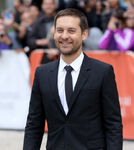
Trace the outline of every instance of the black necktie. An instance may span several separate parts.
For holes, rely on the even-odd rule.
[[[74,69],[70,66],[65,66],[65,69],[67,73],[66,72],[65,83],[65,90],[66,98],[68,106],[69,106],[69,103],[71,95],[73,91],[72,78],[71,71]]]

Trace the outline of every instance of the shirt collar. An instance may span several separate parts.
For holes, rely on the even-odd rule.
[[[80,55],[80,56],[74,60],[71,64],[68,64],[60,57],[59,67],[60,71],[63,71],[65,66],[68,65],[69,65],[75,70],[73,71],[78,71],[78,68],[79,70],[81,66],[84,58],[84,55],[82,51]]]

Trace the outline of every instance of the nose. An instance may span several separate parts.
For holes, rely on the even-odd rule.
[[[65,31],[61,34],[61,38],[64,39],[68,39],[69,35],[68,35],[67,31]]]

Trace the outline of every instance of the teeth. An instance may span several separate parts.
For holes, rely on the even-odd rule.
[[[71,44],[71,42],[60,42],[63,44]]]
[[[67,41],[69,42],[58,41],[61,43],[67,43],[68,44],[73,42],[69,41],[71,42]]]

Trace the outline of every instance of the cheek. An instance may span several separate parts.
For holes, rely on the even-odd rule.
[[[70,38],[71,39],[74,41],[79,42],[82,40],[82,36],[79,34],[75,34],[77,35],[71,35]]]
[[[62,37],[61,36],[59,33],[55,32],[54,35],[54,40],[58,40]]]
[[[55,32],[54,34],[54,40],[58,39],[57,38],[57,34]]]

